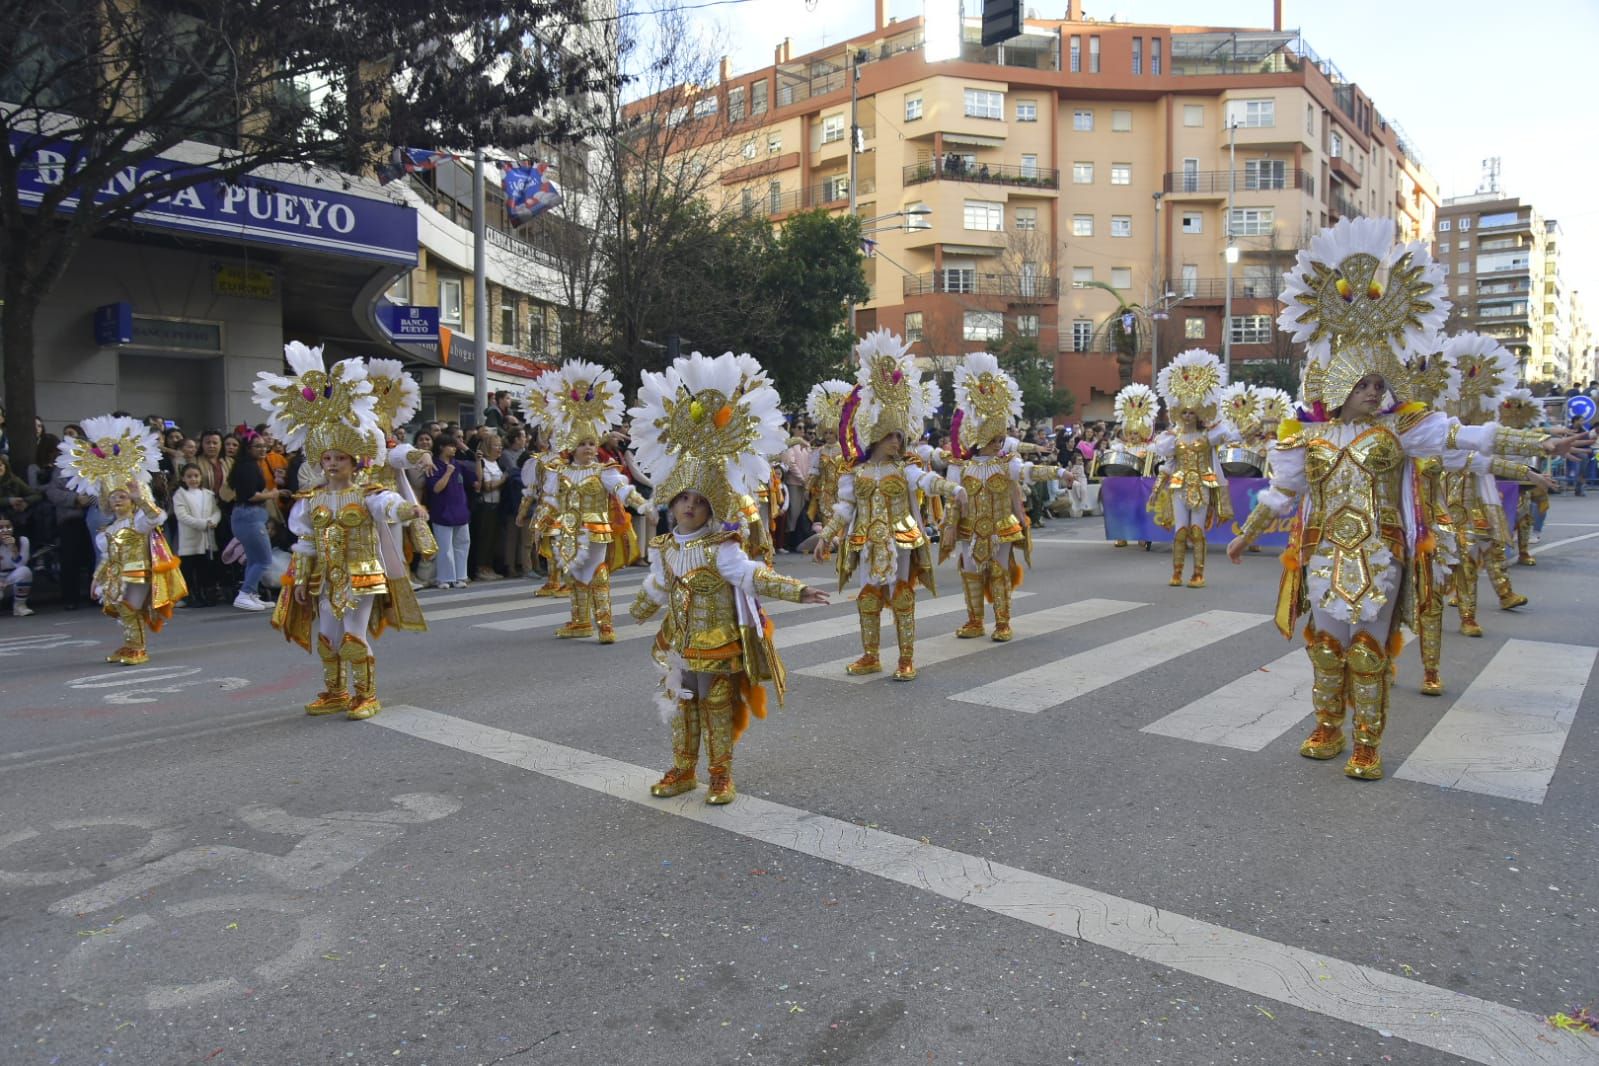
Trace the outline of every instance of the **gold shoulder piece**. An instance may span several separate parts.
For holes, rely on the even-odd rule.
[[[1404,405],[1397,414],[1396,425],[1401,434],[1409,432],[1433,413],[1430,408],[1420,404]]]
[[[649,540],[649,546],[657,550],[663,550],[670,545],[674,539],[672,533],[668,533],[657,535]]]

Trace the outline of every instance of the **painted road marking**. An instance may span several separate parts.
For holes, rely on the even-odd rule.
[[[1248,751],[1259,751],[1310,713],[1310,692],[1314,675],[1305,651],[1299,649],[1237,679],[1142,728],[1142,732]]]
[[[1530,553],[1534,555],[1573,543],[1599,538],[1599,532],[1583,534],[1550,542],[1541,543],[1530,548]]]
[[[1011,644],[1046,635],[1082,624],[1096,621],[1148,605],[1144,603],[1093,598],[1013,617],[1014,636]],[[980,652],[1006,647],[1007,643],[996,643],[986,637],[979,639],[961,639],[949,632],[918,640],[915,649],[915,660],[918,670]],[[850,657],[805,667],[793,672],[854,684],[865,684],[891,677],[889,673],[856,676],[845,673],[843,668],[854,659]],[[885,639],[893,627],[885,626]]]
[[[1544,802],[1599,648],[1511,639],[1505,643],[1394,775],[1399,778],[1537,804]]]
[[[664,801],[647,794],[657,771],[413,706],[391,706],[368,723],[804,855],[817,858],[1178,971],[1480,1063],[1599,1063],[1599,1042],[1590,1036],[1552,1028],[1538,1015],[1202,921],[1139,902],[962,853],[747,795],[726,807],[709,807],[697,791]]]
[[[794,647],[858,633],[859,626],[858,613],[852,609],[846,614],[778,629],[774,639],[780,653]],[[948,595],[931,599],[918,600],[916,610],[917,620],[965,611],[964,595]],[[893,635],[892,613],[884,608],[882,632],[886,639]],[[1012,598],[1020,598],[1032,594],[1020,589]]]
[[[1034,713],[1065,703],[1252,628],[1270,620],[1270,616],[1213,609],[1140,634],[1100,646],[949,697],[956,701]]]

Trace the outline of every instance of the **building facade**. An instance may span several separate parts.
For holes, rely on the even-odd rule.
[[[1430,239],[1438,201],[1436,184],[1396,124],[1385,120],[1368,97],[1292,31],[1199,28],[1089,21],[1074,0],[1063,20],[1026,19],[1023,34],[997,47],[980,47],[970,19],[958,60],[926,62],[921,20],[886,21],[882,2],[873,32],[801,57],[780,44],[770,67],[708,85],[679,121],[696,124],[725,207],[780,219],[804,209],[856,210],[876,243],[866,268],[873,295],[857,316],[861,331],[879,325],[905,333],[935,370],[1010,333],[1035,337],[1086,414],[1102,415],[1127,370],[1108,325],[1131,313],[1133,375],[1148,381],[1152,357],[1200,345],[1238,359],[1289,358],[1273,326],[1281,274],[1311,232],[1343,216],[1392,217],[1404,239]],[[1230,242],[1237,250],[1229,287],[1225,252]]]

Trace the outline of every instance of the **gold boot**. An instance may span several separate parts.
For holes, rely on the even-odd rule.
[[[1483,637],[1483,631],[1476,621],[1478,574],[1478,564],[1471,550],[1462,553],[1461,561],[1454,573],[1454,583],[1455,600],[1460,620],[1460,632],[1467,637]]]
[[[916,626],[915,613],[915,587],[909,582],[902,582],[896,586],[890,603],[893,613],[898,649],[897,668],[892,676],[895,681],[912,681],[917,675],[913,664]]]
[[[1186,546],[1189,534],[1189,527],[1185,526],[1175,530],[1172,549],[1173,565],[1172,575],[1168,585],[1172,587],[1180,587],[1183,583],[1183,574],[1186,552]]]
[[[1356,779],[1377,780],[1383,776],[1380,754],[1380,745],[1386,722],[1389,694],[1390,673],[1388,656],[1377,640],[1367,632],[1355,635],[1347,656],[1349,694],[1353,710],[1355,747],[1345,767],[1345,775]]]
[[[677,704],[678,711],[671,724],[674,764],[650,790],[651,795],[658,798],[669,798],[697,788],[696,772],[701,736],[701,711],[695,699],[678,699]]]
[[[1517,565],[1526,566],[1537,566],[1537,559],[1531,554],[1529,547],[1533,521],[1532,516],[1530,513],[1521,516],[1518,521],[1516,530],[1518,554]],[[1527,488],[1523,486],[1524,494]],[[1536,506],[1535,500],[1531,506]]]
[[[1012,587],[1008,569],[997,564],[992,565],[988,576],[989,586],[994,605],[995,625],[992,639],[996,642],[1005,642],[1011,640],[1013,636],[1011,621],[1011,603]]]
[[[307,715],[320,716],[349,710],[350,698],[347,690],[345,662],[327,636],[318,634],[318,649],[324,673],[324,690],[312,701],[305,705]]]
[[[381,710],[381,704],[375,694],[375,659],[369,646],[348,632],[343,638],[339,655],[347,663],[352,681],[353,695],[347,714],[348,719],[359,720],[370,718]]]
[[[1443,619],[1443,603],[1441,598],[1435,593],[1433,605],[1418,613],[1418,624],[1421,659],[1425,675],[1420,690],[1422,695],[1435,696],[1441,695],[1443,691],[1440,668],[1441,656],[1441,642]]]
[[[123,629],[123,643],[117,650],[107,657],[106,662],[126,665],[140,665],[148,662],[144,627],[140,611],[131,607],[124,602],[119,601],[115,606],[116,615]]]
[[[589,589],[591,601],[591,608],[598,634],[598,644],[614,644],[616,639],[612,622],[610,574],[608,564],[601,564],[598,568]]]
[[[880,614],[884,604],[880,586],[870,585],[861,589],[856,601],[864,655],[846,667],[846,672],[855,676],[880,673],[882,668],[879,655],[881,619]]]
[[[1515,592],[1512,585],[1504,553],[1500,545],[1492,545],[1486,561],[1492,584],[1499,599],[1499,605],[1502,610],[1509,610],[1526,605],[1529,601],[1527,596]]]
[[[571,616],[570,621],[557,628],[555,635],[559,638],[586,638],[594,633],[591,615],[593,599],[591,586],[574,580],[571,584]]]
[[[1346,741],[1343,725],[1345,714],[1345,651],[1336,639],[1306,626],[1307,653],[1313,666],[1312,703],[1318,725],[1301,744],[1300,753],[1304,757],[1319,760],[1332,759],[1344,750]]]
[[[961,569],[960,573],[968,619],[956,632],[957,638],[966,639],[980,638],[986,635],[984,622],[985,604],[984,595],[985,583],[984,574],[980,571],[972,572]]]
[[[712,805],[730,804],[736,795],[731,769],[734,742],[733,729],[733,677],[724,675],[717,677],[711,682],[707,696],[700,704],[704,734],[706,739],[709,780],[706,803]]]
[[[1192,525],[1189,529],[1189,541],[1194,554],[1194,565],[1192,575],[1186,584],[1191,588],[1205,588],[1205,579],[1204,574],[1208,544],[1207,543],[1205,530],[1202,526]]]

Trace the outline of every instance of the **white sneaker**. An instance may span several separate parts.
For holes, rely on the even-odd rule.
[[[16,603],[13,607],[13,613],[15,617],[25,617],[33,615],[35,612],[24,603]]]
[[[1541,534],[1534,532],[1530,538],[1530,543],[1536,544],[1541,542]]]
[[[258,612],[268,610],[269,606],[250,593],[241,591],[232,603],[234,607],[245,611]]]

